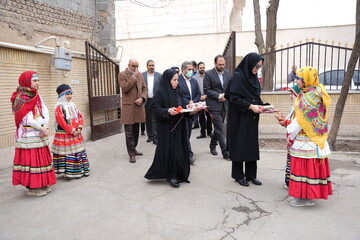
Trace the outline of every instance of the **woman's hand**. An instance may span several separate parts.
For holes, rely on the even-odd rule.
[[[39,136],[42,138],[47,137],[48,136],[50,132],[49,129],[45,128],[46,127],[41,127]]]
[[[71,132],[72,135],[77,136],[79,135],[77,131],[77,129],[73,128]]]
[[[281,126],[285,126],[286,122],[286,118],[279,112],[278,111],[277,115],[274,115],[275,118],[277,118],[278,122]]]
[[[287,145],[289,149],[293,144],[294,142],[294,140],[290,139],[289,135],[287,138]]]
[[[253,111],[255,113],[261,113],[264,111],[261,110],[259,105],[255,105],[251,104],[249,107],[249,109]]]
[[[177,108],[173,107],[168,109],[168,113],[173,116],[179,114],[176,110],[176,109]]]

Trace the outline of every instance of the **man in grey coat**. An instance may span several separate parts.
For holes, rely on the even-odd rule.
[[[151,141],[155,144],[157,144],[157,131],[156,120],[153,111],[154,102],[153,101],[153,97],[155,93],[155,90],[158,89],[158,88],[162,74],[159,74],[161,73],[155,71],[155,65],[153,60],[148,60],[147,63],[147,71],[142,73],[144,80],[148,90],[148,96],[147,101],[145,105],[146,119],[146,129],[148,137],[147,142],[151,142]]]
[[[223,56],[217,55],[214,60],[215,67],[213,69],[206,71],[204,79],[203,86],[204,91],[207,96],[206,101],[209,112],[213,115],[213,119],[214,132],[210,144],[210,150],[211,154],[216,155],[218,154],[216,150],[217,142],[219,143],[222,153],[224,159],[229,159],[229,153],[226,145],[224,131],[224,122],[227,110],[227,101],[224,96],[225,94],[225,90],[231,78],[229,71],[225,67],[225,60]]]

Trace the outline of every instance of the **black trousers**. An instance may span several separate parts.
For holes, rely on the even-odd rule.
[[[140,124],[141,128],[141,132],[144,133],[146,128],[146,123],[142,123]]]
[[[154,103],[152,98],[148,98],[145,106],[146,118],[146,129],[148,138],[155,139],[157,139],[157,127],[153,109],[154,109]]]
[[[201,135],[205,135],[205,129],[207,134],[207,135],[211,135],[209,134],[212,133],[212,120],[209,112],[207,111],[203,110],[199,112],[199,117],[198,117],[201,129],[200,130]]]
[[[245,162],[245,174],[243,169],[244,167],[244,162],[234,162],[233,160],[232,165],[232,171],[231,176],[237,181],[245,178],[249,180],[252,179],[256,178],[257,172],[257,161],[251,161]]]
[[[227,149],[225,137],[224,132],[224,122],[226,114],[225,110],[224,110],[220,112],[211,111],[210,113],[211,113],[213,117],[212,122],[213,120],[214,131],[213,136],[211,139],[210,145],[210,149],[215,149],[217,145],[218,141],[223,155]]]
[[[133,156],[135,156],[135,151],[138,143],[139,135],[139,123],[137,123],[135,124],[126,125],[124,126],[125,130],[125,134],[127,150],[130,157]]]

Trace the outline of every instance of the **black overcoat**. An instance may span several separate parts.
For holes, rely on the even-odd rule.
[[[235,162],[240,162],[255,161],[259,160],[258,128],[259,118],[259,114],[252,111],[248,109],[250,104],[259,105],[264,105],[260,97],[254,98],[247,98],[235,93],[229,93],[228,98],[229,103],[228,107],[227,134],[227,142],[228,148],[230,155],[230,159]]]
[[[180,180],[187,181],[190,173],[189,152],[186,137],[187,139],[186,131],[185,118],[191,116],[188,114],[182,114],[171,116],[168,113],[168,108],[161,101],[159,97],[155,95],[154,98],[154,113],[157,120],[158,142],[153,162],[150,168],[144,178],[151,179],[165,179],[169,180],[173,177],[172,174],[176,172],[176,177]],[[183,108],[186,107],[181,98]]]

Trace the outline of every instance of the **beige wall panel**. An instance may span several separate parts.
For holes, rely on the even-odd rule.
[[[54,69],[53,64],[53,55],[29,52],[5,48],[0,48],[0,80],[2,84],[2,88],[0,96],[0,148],[2,148],[14,145],[14,140],[15,131],[14,120],[11,109],[10,98],[12,94],[18,86],[18,78],[22,72],[29,70],[38,72],[40,76],[40,87],[39,91],[50,113],[50,121],[49,125],[52,135],[54,132],[54,116],[53,112],[57,99],[57,95],[56,90],[57,86],[63,83],[70,85],[74,91],[73,100],[77,105],[84,116],[85,121],[84,126],[89,126],[89,118],[88,95],[86,67],[86,63],[85,59],[73,58],[71,71],[67,72]]]

